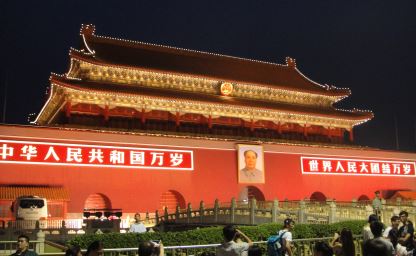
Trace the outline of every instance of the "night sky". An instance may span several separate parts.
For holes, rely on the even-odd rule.
[[[386,149],[396,149],[395,119],[397,120],[399,148],[405,151],[416,151],[416,110],[414,100],[416,89],[416,0],[391,1],[383,0],[359,1],[336,1],[332,0],[312,1],[280,0],[268,1],[67,1],[38,1],[0,0],[0,42],[1,46],[0,73],[0,120],[12,124],[28,124],[27,119],[29,113],[38,113],[46,99],[45,93],[50,73],[64,74],[69,68],[69,47],[80,48],[79,30],[82,24],[96,24],[96,34],[241,57],[283,64],[286,56],[295,57],[299,71],[318,83],[350,88],[353,94],[336,105],[340,108],[371,109],[376,118],[354,129],[357,144]]]

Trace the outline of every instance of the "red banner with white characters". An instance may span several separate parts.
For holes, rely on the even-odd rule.
[[[156,169],[183,170],[193,170],[193,150],[162,149],[158,148],[126,147],[102,145],[72,144],[48,142],[5,140],[0,140],[0,164],[4,163],[27,164],[55,165],[78,166],[125,168]]]
[[[301,157],[302,174],[321,174],[344,175],[367,176],[394,176],[415,177],[415,161],[400,161],[376,159],[357,159],[335,158],[309,157]]]

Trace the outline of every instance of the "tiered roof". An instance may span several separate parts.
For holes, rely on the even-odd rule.
[[[71,65],[70,70],[63,76],[52,75],[51,79],[52,91],[48,101],[35,121],[40,124],[47,124],[53,122],[53,118],[64,106],[64,102],[70,101],[74,104],[81,103],[93,103],[99,105],[126,106],[139,110],[144,108],[195,113],[207,115],[236,117],[248,120],[267,120],[275,122],[290,122],[343,128],[349,130],[354,126],[370,119],[374,116],[370,111],[350,110],[341,110],[333,107],[334,103],[350,95],[350,90],[316,83],[305,76],[296,68],[295,60],[288,57],[284,65],[203,52],[100,36],[96,35],[94,25],[86,25],[81,28],[82,49],[70,51]],[[227,96],[222,95],[219,88],[223,82],[230,82],[234,88],[231,94]]]
[[[345,88],[338,88],[319,84],[309,79],[305,76],[296,68],[296,64],[294,60],[288,57],[286,65],[272,63],[235,57],[185,49],[132,41],[94,35],[94,27],[86,26],[81,29],[81,35],[85,38],[84,51],[91,55],[73,52],[72,57],[78,57],[95,62],[103,63],[114,66],[133,68],[141,67],[150,70],[167,73],[173,73],[188,76],[200,77],[226,81],[256,85],[269,86],[267,87],[314,93],[331,96],[337,96],[344,97],[350,95],[350,90]]]

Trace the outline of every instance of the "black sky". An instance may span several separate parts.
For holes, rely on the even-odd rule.
[[[279,63],[283,63],[286,56],[295,58],[300,71],[316,82],[350,88],[353,94],[336,106],[342,108],[371,109],[376,116],[373,120],[355,129],[355,137],[358,144],[387,149],[396,149],[394,116],[398,121],[399,150],[416,151],[416,110],[415,106],[416,66],[416,0],[391,1],[383,0],[359,1],[313,0],[235,1],[67,1],[19,1],[1,0],[0,5],[0,57],[1,109],[3,109],[7,83],[6,123],[25,124],[29,113],[39,112],[45,100],[45,93],[50,72],[62,74],[69,69],[69,47],[79,47],[79,31],[81,24],[96,24],[97,34],[242,57]],[[3,110],[0,115],[3,121]]]

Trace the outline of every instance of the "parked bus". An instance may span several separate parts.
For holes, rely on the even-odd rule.
[[[17,220],[44,220],[48,217],[47,202],[46,198],[42,198],[35,196],[22,196],[17,198],[13,205],[13,209],[12,209],[14,216]]]

